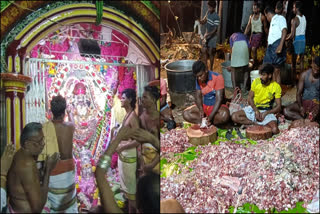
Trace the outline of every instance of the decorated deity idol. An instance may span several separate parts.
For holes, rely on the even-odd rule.
[[[92,156],[89,150],[88,150],[83,147],[81,150],[80,155],[80,161],[81,167],[80,172],[79,187],[81,191],[78,195],[79,200],[84,204],[85,204],[86,208],[89,209],[93,206],[96,206],[98,201],[97,200],[97,196],[96,194],[97,190],[95,182],[95,178],[93,172],[93,164],[92,166],[93,161]]]
[[[71,103],[69,107],[72,113],[74,122],[76,127],[75,132],[74,139],[79,146],[84,146],[91,142],[95,132],[99,117],[97,109],[95,108],[92,100],[90,97],[89,93],[87,93],[87,89],[83,82],[78,82],[74,87],[72,95],[69,99],[71,99],[69,103]]]

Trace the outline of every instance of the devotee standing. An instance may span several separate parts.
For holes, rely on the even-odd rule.
[[[60,160],[50,174],[48,199],[51,205],[51,212],[79,213],[78,212],[75,183],[75,167],[73,157],[73,135],[75,130],[72,115],[68,112],[69,120],[72,122],[64,122],[66,107],[66,99],[59,95],[52,98],[51,105],[51,111],[53,115],[53,119],[43,124],[43,129],[45,145],[44,149],[39,156],[38,161],[43,161],[47,156],[56,152],[60,153]]]
[[[236,84],[236,73],[234,72],[240,72],[244,77],[243,87],[242,91],[245,96],[248,93],[246,89],[249,75],[248,65],[249,63],[249,45],[246,36],[241,32],[236,32],[238,33],[233,33],[230,37],[230,41],[229,41],[232,52],[231,53],[231,69],[230,68],[227,70],[231,70],[231,77],[232,82],[233,86],[234,89],[238,88]]]
[[[272,134],[278,134],[279,132],[277,121],[275,114],[281,111],[281,89],[280,85],[276,82],[272,80],[272,76],[274,71],[274,67],[270,64],[263,64],[259,70],[260,78],[257,78],[252,82],[251,89],[248,96],[248,100],[249,106],[247,106],[242,110],[236,112],[232,114],[232,118],[233,122],[240,124],[249,125],[258,125],[269,126],[272,130]],[[277,106],[273,107],[274,101],[275,101]]]
[[[210,70],[213,70],[214,58],[216,51],[217,34],[218,28],[220,24],[220,19],[218,15],[215,10],[216,10],[216,1],[212,1],[208,0],[208,10],[206,15],[204,19],[200,20],[200,24],[206,24],[206,32],[202,41],[202,48],[201,50],[205,57],[205,62],[207,66],[207,62],[209,56],[210,62]]]
[[[1,158],[0,162],[1,166],[0,171],[1,175],[0,180],[1,178],[1,195],[0,208],[0,212],[6,213],[5,212],[4,208],[5,209],[7,205],[7,195],[6,191],[7,183],[7,174],[11,166],[15,152],[15,148],[14,144],[11,144],[6,146],[2,155]]]
[[[38,156],[42,151],[45,145],[44,140],[44,136],[41,124],[33,122],[26,125],[21,134],[20,143],[21,147],[14,156],[13,162],[9,171],[7,179],[8,181],[8,194],[9,196],[8,213],[15,213],[19,212],[24,213],[31,213],[50,212],[47,206],[47,197],[49,189],[49,174],[51,173],[59,159],[59,154],[55,153],[51,156],[47,156],[45,164],[45,171],[42,183],[40,183],[39,174],[36,163]]]
[[[196,105],[191,106],[184,110],[183,115],[184,120],[196,124],[200,124],[205,117],[208,126],[212,124],[217,125],[227,123],[230,117],[230,113],[227,105],[223,104],[224,100],[224,80],[222,75],[218,73],[212,71],[208,71],[205,64],[201,61],[197,61],[192,65],[192,70],[196,78],[196,96],[195,94]]]
[[[244,33],[246,36],[251,30],[250,40],[249,45],[250,43],[249,50],[249,54],[251,57],[251,50],[253,53],[253,65],[255,68],[257,61],[257,50],[262,44],[263,32],[263,28],[266,34],[268,34],[267,22],[266,18],[260,11],[260,7],[261,7],[260,3],[254,1],[253,6],[253,13],[249,18],[249,20]]]
[[[141,127],[159,139],[160,137],[160,115],[157,109],[157,101],[160,97],[159,89],[155,86],[146,86],[143,93],[142,98],[142,103],[143,111],[140,117]],[[160,158],[160,148],[155,147],[148,141],[142,144],[142,155],[141,164],[142,174],[152,171],[155,173],[160,174],[160,164],[159,166]]]
[[[293,43],[294,51],[292,55],[292,70],[294,79],[295,81],[296,73],[296,60],[298,54],[300,58],[300,72],[302,72],[304,68],[304,57],[306,42],[305,34],[306,28],[306,19],[304,15],[303,15],[301,11],[302,7],[302,3],[299,1],[293,3],[293,12],[296,16],[291,20],[291,32],[286,38],[286,40],[293,40]]]
[[[307,118],[311,120],[319,120],[319,108],[320,86],[320,75],[319,71],[320,63],[320,56],[316,56],[312,64],[312,68],[302,73],[298,84],[296,98],[296,102],[284,108],[283,110],[285,117],[291,120],[295,120]]]
[[[125,196],[128,200],[129,204],[129,212],[133,212],[136,208],[136,185],[137,157],[137,148],[140,144],[134,140],[130,139],[126,140],[122,140],[119,144],[116,150],[118,154],[118,165],[120,180],[121,189],[125,192]],[[121,103],[121,107],[126,110],[126,115],[122,123],[122,127],[128,127],[133,130],[139,128],[139,120],[135,112],[136,100],[136,93],[134,89],[126,89],[122,92]]]
[[[270,27],[268,35],[268,45],[265,56],[263,62],[263,64],[268,63],[272,64],[275,68],[273,79],[280,85],[281,83],[280,69],[283,67],[286,60],[286,50],[284,44],[285,39],[287,34],[287,28],[286,19],[281,15],[277,15],[271,7],[266,7],[264,11],[265,15],[270,23]]]
[[[156,86],[147,86],[145,87],[144,88],[144,92],[142,96],[142,103],[143,111],[139,118],[140,118],[141,126],[144,129],[150,132],[154,135],[158,137],[160,137],[160,126],[159,122],[160,116],[159,112],[157,109],[157,101],[160,97],[159,90]]]

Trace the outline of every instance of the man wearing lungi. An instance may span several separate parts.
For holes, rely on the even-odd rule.
[[[66,106],[66,99],[59,95],[52,98],[51,105],[51,110],[53,114],[53,119],[43,124],[43,129],[45,144],[44,150],[39,156],[38,161],[45,160],[46,156],[58,152],[60,153],[60,160],[50,174],[48,201],[50,202],[51,212],[78,213],[77,201],[76,199],[75,176],[75,167],[73,157],[73,142],[74,124],[71,122],[64,122]],[[73,121],[72,117],[68,111],[70,120]]]
[[[320,75],[319,71],[320,63],[320,56],[316,56],[312,64],[312,69],[310,69],[301,74],[297,88],[296,101],[283,109],[285,117],[291,120],[295,120],[307,118],[313,121],[319,121],[319,106],[320,100],[319,102],[320,92]]]
[[[251,49],[253,53],[253,65],[255,66],[257,62],[257,50],[262,44],[263,32],[263,28],[266,34],[268,34],[267,21],[265,16],[260,12],[260,8],[261,6],[259,2],[254,2],[253,5],[253,13],[249,18],[249,20],[244,33],[247,36],[251,29],[251,33],[250,40],[249,42],[250,46],[249,53],[251,57]]]
[[[266,7],[264,11],[265,15],[270,23],[270,25],[268,37],[268,45],[265,56],[263,62],[263,64],[268,63],[272,64],[275,68],[273,75],[273,80],[275,80],[280,86],[281,82],[280,71],[281,67],[283,67],[286,60],[286,50],[284,44],[285,39],[287,34],[287,28],[286,19],[281,15],[279,15],[275,14],[274,9],[270,7]]]
[[[274,67],[270,64],[263,64],[259,70],[260,78],[257,78],[252,82],[251,89],[248,96],[248,100],[249,106],[247,106],[242,110],[236,112],[232,114],[232,118],[233,122],[240,124],[249,125],[258,125],[267,126],[271,128],[273,134],[278,134],[279,132],[277,121],[275,114],[281,111],[281,89],[280,85],[276,82],[272,80],[272,76],[274,71]],[[277,106],[273,107],[274,101],[275,101]]]

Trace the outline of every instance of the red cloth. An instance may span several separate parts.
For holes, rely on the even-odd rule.
[[[210,106],[206,106],[208,105],[203,104],[203,110],[206,116],[209,116],[211,113],[214,107],[214,105]],[[222,106],[227,108],[229,107],[225,104],[221,104],[220,109]]]
[[[54,169],[51,171],[50,176],[58,175],[60,174],[74,170],[75,168],[74,160],[72,159],[68,159],[66,160],[59,160]]]

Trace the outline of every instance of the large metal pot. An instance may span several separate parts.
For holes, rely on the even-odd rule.
[[[195,82],[196,80],[194,75],[192,71],[192,66],[195,61],[196,60],[177,60],[179,61],[172,62],[165,65],[165,68],[167,73],[168,85],[169,89],[171,92],[180,93],[184,93],[191,92],[195,91]]]

